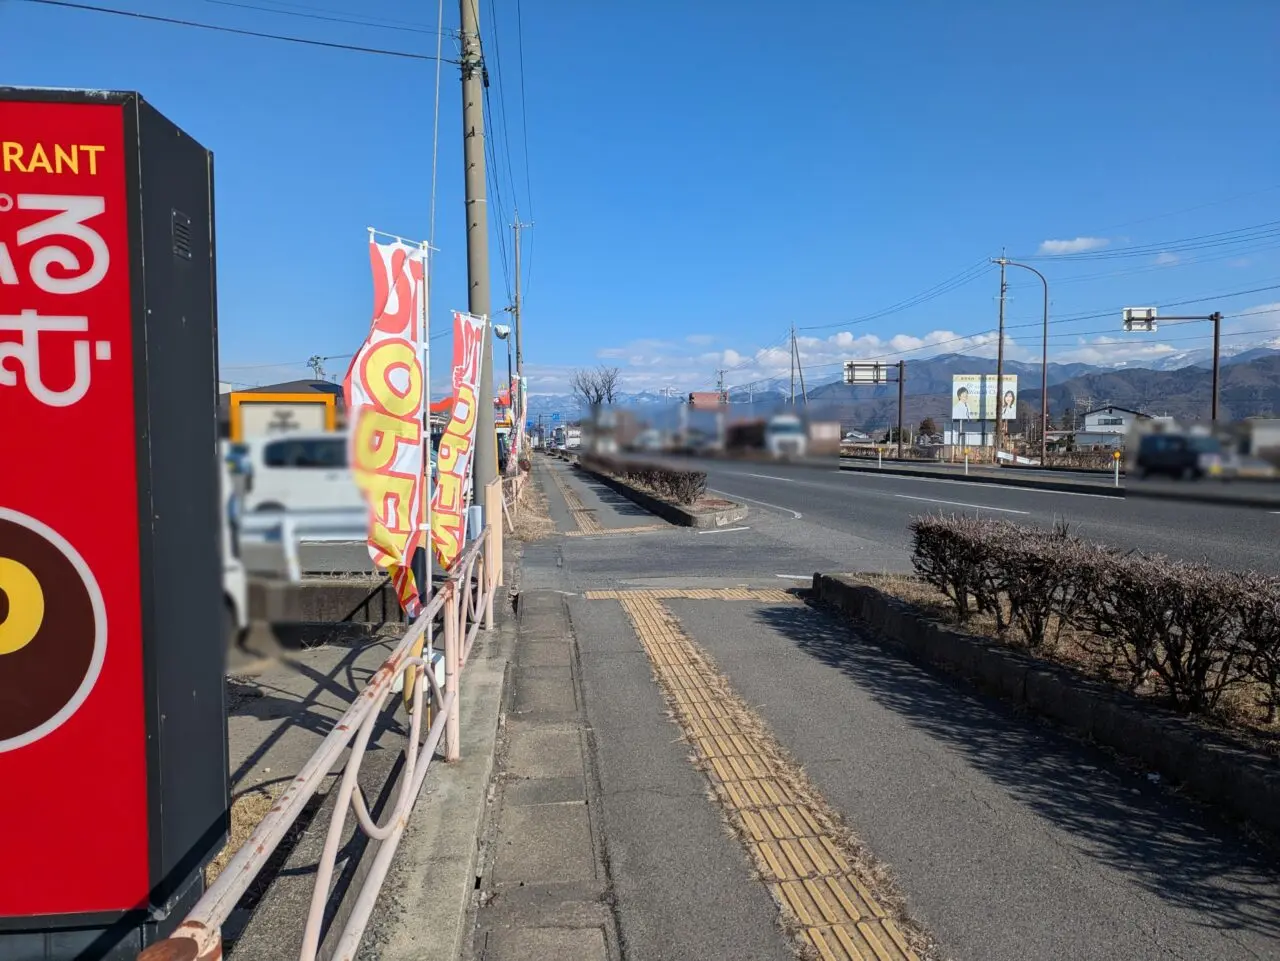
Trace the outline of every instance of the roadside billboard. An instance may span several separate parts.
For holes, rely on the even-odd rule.
[[[228,825],[223,613],[216,425],[217,381],[211,154],[133,93],[0,89],[0,559],[0,825],[0,957],[63,960],[90,957],[129,957],[176,926],[203,888],[202,865],[222,846]]]
[[[230,424],[230,436],[233,441],[245,441],[287,431],[332,431],[336,429],[336,397],[332,394],[255,392],[251,391],[234,391],[229,394]]]
[[[982,374],[964,375],[953,375],[951,393],[951,419],[960,421],[996,420],[998,389],[1002,389],[1004,395],[1000,404],[1001,420],[1013,420],[1016,416],[1017,388],[1017,375],[1005,374],[999,381],[995,374]]]

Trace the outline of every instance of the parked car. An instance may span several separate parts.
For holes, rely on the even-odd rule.
[[[1199,479],[1207,476],[1216,477],[1223,475],[1225,458],[1221,443],[1212,436],[1161,433],[1147,435],[1141,438],[1136,460],[1137,475],[1139,479],[1160,475],[1181,479]]]
[[[225,455],[219,459],[221,503],[221,549],[223,564],[223,631],[228,647],[235,645],[248,626],[248,609],[246,572],[240,558],[238,539],[235,535],[235,521],[239,499],[232,481],[232,465]]]
[[[307,510],[349,508],[358,509],[366,506],[356,483],[348,458],[348,438],[345,433],[300,431],[249,440],[236,457],[237,469],[242,473],[243,509],[248,512],[280,510]],[[435,477],[437,452],[434,446],[431,451],[431,477]]]

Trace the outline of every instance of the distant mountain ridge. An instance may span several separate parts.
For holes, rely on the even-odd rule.
[[[1182,418],[1208,418],[1212,354],[1195,349],[1140,366],[1049,363],[1048,374],[1051,419],[1067,408],[1082,409],[1110,404]],[[1265,346],[1222,352],[1221,415],[1232,419],[1280,411],[1280,348]],[[940,423],[949,417],[952,376],[959,374],[995,374],[995,360],[954,353],[906,362],[905,422],[915,425],[927,416]],[[817,382],[807,378],[809,400],[819,411],[853,429],[880,429],[896,422],[897,385],[849,386],[829,374]],[[749,391],[734,387],[729,390],[730,402],[759,413],[786,403],[790,389],[789,378],[774,378]],[[1019,377],[1019,400],[1039,409],[1040,365],[1006,360],[1005,372]],[[567,419],[578,415],[578,401],[570,394],[529,395],[529,411],[533,417],[558,413]],[[623,407],[659,409],[679,403],[686,394],[645,391],[621,394],[617,402]]]

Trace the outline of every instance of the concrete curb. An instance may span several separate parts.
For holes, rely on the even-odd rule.
[[[871,465],[853,464],[841,461],[838,469],[845,471],[977,483],[1070,493],[1081,493],[1112,497],[1125,497],[1125,488],[1078,482],[1062,482],[1054,480],[978,474],[960,475],[953,476],[941,473],[894,467],[879,467]]]
[[[1138,485],[1127,488],[1127,496],[1173,501],[1179,501],[1196,504],[1208,504],[1276,510],[1280,510],[1280,490],[1272,497],[1230,497],[1216,496],[1212,493],[1195,491],[1180,491],[1157,489],[1144,489]]]
[[[748,508],[743,504],[715,511],[697,512],[666,502],[614,478],[588,469],[577,463],[574,467],[652,513],[673,524],[700,529],[724,527],[742,520],[748,516]]]
[[[919,614],[913,607],[871,586],[851,584],[836,576],[814,574],[813,591],[818,601],[862,622],[900,648],[915,661],[958,675],[983,691],[1019,705],[1133,759],[1181,786],[1190,794],[1280,836],[1280,766],[1275,761],[1187,720],[1101,683],[1085,679],[1057,665],[1010,649],[998,643],[948,628]]]
[[[348,622],[361,624],[406,623],[393,587],[386,578],[371,578],[366,579],[324,578],[309,579],[296,583],[280,580],[252,578],[248,582],[249,608],[252,619],[278,623],[325,623]]]

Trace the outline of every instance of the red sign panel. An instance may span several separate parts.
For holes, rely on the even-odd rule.
[[[0,785],[4,870],[0,871],[0,916],[115,911],[146,905],[149,886],[147,774],[142,652],[130,280],[124,115],[120,105],[5,102],[0,103],[0,459]]]

